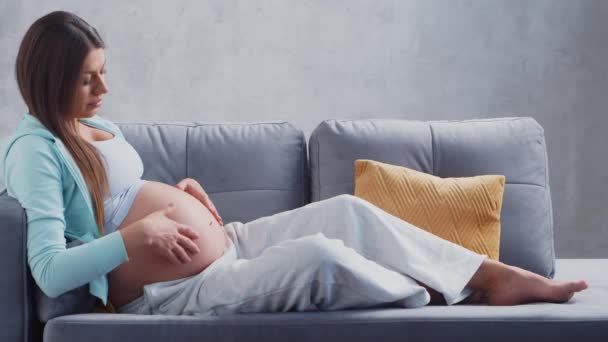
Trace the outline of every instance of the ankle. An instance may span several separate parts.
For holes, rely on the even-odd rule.
[[[485,258],[482,263],[467,285],[473,289],[478,290],[485,290],[489,289],[495,285],[500,277],[508,268],[508,266],[498,261],[491,259]]]

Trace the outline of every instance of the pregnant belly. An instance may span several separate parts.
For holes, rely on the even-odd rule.
[[[191,256],[191,261],[187,263],[178,265],[172,263],[164,257],[158,256],[150,250],[140,250],[132,251],[127,262],[120,265],[108,274],[109,290],[109,300],[116,309],[142,295],[144,285],[157,282],[174,280],[190,276],[199,273],[223,254],[228,244],[228,238],[225,233],[224,229],[210,212],[199,200],[187,193],[167,184],[153,181],[146,181],[139,190],[126,217],[118,228],[119,230],[157,210],[164,208],[171,202],[175,204],[176,208],[169,217],[178,222],[188,225],[198,233],[199,238],[193,241],[199,248],[200,252]]]

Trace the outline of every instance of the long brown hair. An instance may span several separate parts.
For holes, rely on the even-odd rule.
[[[78,128],[75,120],[68,118],[84,61],[89,52],[96,48],[105,48],[105,44],[96,30],[81,18],[69,12],[54,11],[36,20],[27,31],[21,43],[16,61],[15,72],[19,89],[31,115],[35,117],[51,132],[62,141],[72,156],[82,174],[90,193],[99,234],[103,236],[104,211],[103,202],[104,196],[108,191],[108,180],[102,161],[95,148],[78,134]]]

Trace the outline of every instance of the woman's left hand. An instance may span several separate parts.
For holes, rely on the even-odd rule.
[[[202,204],[206,206],[209,211],[213,214],[220,225],[223,226],[223,222],[217,210],[208,195],[199,183],[195,180],[191,178],[187,178],[180,181],[176,186],[179,189],[191,195],[199,200]]]

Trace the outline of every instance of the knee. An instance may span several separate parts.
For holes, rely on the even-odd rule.
[[[306,259],[305,263],[313,267],[323,268],[329,266],[335,266],[341,259],[341,250],[344,246],[343,241],[338,239],[331,239],[320,233],[316,233],[316,234],[304,237],[301,240],[302,247],[306,252],[301,254],[306,255]]]
[[[335,197],[336,201],[337,202],[343,205],[348,206],[361,206],[365,207],[370,205],[371,203],[359,197],[349,194],[343,194]]]
[[[335,203],[346,204],[351,204],[358,203],[361,199],[353,195],[349,194],[341,194],[332,198],[332,199]]]

